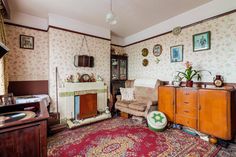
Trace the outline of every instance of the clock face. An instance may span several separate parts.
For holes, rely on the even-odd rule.
[[[89,82],[90,80],[90,76],[87,74],[85,74],[81,76],[82,78],[82,82]]]
[[[220,80],[215,80],[214,82],[217,87],[221,87],[223,82]]]

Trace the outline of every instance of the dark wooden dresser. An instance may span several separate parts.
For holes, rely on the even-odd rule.
[[[45,105],[37,102],[38,103],[31,103],[14,105],[0,106],[0,114],[8,112],[32,110],[36,113],[36,117],[23,120],[13,121],[14,122],[0,123],[0,157],[47,157],[47,118],[49,117],[47,109]]]

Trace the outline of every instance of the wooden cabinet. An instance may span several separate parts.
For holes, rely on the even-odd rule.
[[[114,109],[114,105],[116,101],[116,95],[120,95],[120,87],[125,87],[125,82],[128,78],[128,58],[127,56],[115,55],[111,55],[111,77],[110,75],[111,81],[110,89],[112,96],[112,103],[113,101],[112,112]]]
[[[229,91],[221,90],[199,90],[199,130],[204,133],[213,135],[214,136],[224,139],[231,139],[231,123],[230,125],[231,120],[230,115],[231,117],[231,112],[230,107],[231,109],[230,97],[230,93]]]
[[[8,131],[1,133],[0,137],[0,141],[5,141],[5,142],[1,142],[0,146],[0,150],[6,150],[2,152],[0,156],[4,157],[8,157],[15,156],[16,154],[19,156],[40,157],[40,125],[38,124],[35,125],[29,125],[21,127],[9,129]],[[7,140],[7,143],[4,143],[6,142]]]
[[[164,113],[165,113],[166,116],[169,121],[174,122],[174,113],[175,105],[174,107],[175,103],[175,88],[170,87],[166,86],[159,86],[158,103],[158,110]]]
[[[221,88],[223,89],[192,88],[179,87],[167,86],[160,86],[158,90],[158,108],[161,112],[165,113],[169,121],[186,126],[193,128],[202,132],[222,139],[229,140],[233,137],[236,129],[236,103],[236,91],[233,89]]]
[[[35,118],[30,118],[28,119],[9,122],[3,122],[0,126],[0,157],[46,157],[47,155],[47,119],[49,116],[45,104],[33,103],[28,103],[26,104],[10,105],[4,106],[0,106],[0,114],[8,112],[29,110],[29,108],[33,108],[37,109]]]
[[[128,71],[127,69],[128,63],[127,56],[113,55],[111,55],[111,80],[127,80]]]

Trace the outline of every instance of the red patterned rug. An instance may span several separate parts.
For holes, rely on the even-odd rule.
[[[68,130],[64,132],[59,133],[53,136],[48,139],[48,156],[51,157],[126,157],[145,157],[149,156],[152,157],[156,156],[185,157],[204,157],[215,156],[220,149],[215,146],[208,143],[196,137],[187,134],[179,130],[171,129],[166,130],[163,132],[155,132],[150,130],[146,127],[142,125],[134,123],[131,119],[116,118],[108,120],[82,127],[72,130]]]

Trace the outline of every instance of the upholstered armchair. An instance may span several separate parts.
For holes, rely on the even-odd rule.
[[[122,100],[122,95],[119,95],[117,97],[117,101],[115,104],[115,108],[121,111],[132,115],[146,117],[149,112],[153,110],[157,110],[157,94],[158,90],[157,89],[160,84],[160,81],[158,80],[142,79],[143,80],[139,79],[135,80],[127,80],[125,83],[125,88],[131,90],[133,90],[133,99],[127,99],[129,100],[123,99]],[[121,89],[121,94],[122,94],[122,90],[124,89]]]

